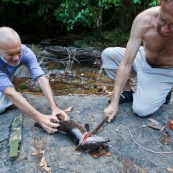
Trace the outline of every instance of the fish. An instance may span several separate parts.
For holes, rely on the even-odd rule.
[[[63,133],[65,133],[72,141],[78,145],[79,146],[75,149],[78,150],[86,152],[96,152],[101,148],[107,148],[108,146],[108,142],[110,142],[110,140],[109,139],[105,139],[101,137],[94,135],[90,135],[89,129],[89,125],[87,124],[86,124],[83,126],[79,123],[75,121],[71,120],[66,121],[64,119],[63,121],[59,121],[60,126],[58,128],[58,132]]]
[[[97,136],[95,135],[91,135],[89,131],[89,126],[90,125],[86,124],[83,126],[79,123],[73,120],[61,120],[57,123],[61,126],[58,127],[58,132],[67,135],[77,146],[75,150],[77,151],[88,152],[98,152],[100,148],[101,149],[105,149],[108,148],[108,142],[110,142],[110,140],[109,139],[105,139],[102,137]],[[34,127],[42,127],[37,123],[35,123]],[[54,123],[56,123],[55,121]]]

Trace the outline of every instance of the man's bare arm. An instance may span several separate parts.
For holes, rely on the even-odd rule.
[[[125,54],[121,62],[117,73],[116,78],[114,85],[113,98],[112,96],[111,102],[108,107],[104,110],[105,116],[109,116],[108,122],[111,122],[115,116],[118,110],[118,107],[120,95],[123,90],[126,83],[130,74],[130,73],[132,66],[134,60],[141,44],[142,42],[142,37],[143,33],[141,19],[142,16],[140,14],[135,20],[132,26],[130,37],[129,41],[128,41],[126,49]]]
[[[36,110],[21,94],[17,92],[14,88],[10,87],[10,88],[5,89],[3,93],[7,96],[10,101],[15,105],[23,112],[27,114],[33,119],[39,123],[48,133],[52,133],[57,131],[57,127],[60,125],[51,122],[50,120],[53,119],[56,121],[58,121],[55,117],[51,116],[48,116],[41,113]]]
[[[69,116],[62,110],[58,107],[57,106],[56,102],[55,101],[53,92],[48,80],[45,76],[42,76],[38,78],[38,83],[47,99],[49,103],[50,107],[52,110],[52,115],[54,115],[54,116],[58,114],[59,114],[63,115],[65,120],[68,120],[69,118]]]

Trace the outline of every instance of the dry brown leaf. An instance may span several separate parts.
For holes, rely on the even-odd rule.
[[[147,125],[147,126],[154,129],[161,130],[162,127],[160,125],[156,124],[151,124]]]
[[[39,165],[42,167],[45,166],[47,166],[46,160],[44,155],[41,160]]]
[[[48,172],[52,171],[50,170],[52,169],[48,166],[43,166],[43,169]]]
[[[172,139],[170,135],[168,134],[163,134],[159,136],[159,141],[164,145],[169,145],[172,141]]]
[[[111,156],[111,153],[109,152],[107,152],[103,155],[107,156]]]
[[[34,156],[37,156],[39,154],[35,152],[30,155]]]
[[[159,122],[151,118],[148,118],[148,120],[154,124],[159,125]]]
[[[166,169],[170,172],[173,172],[173,168],[168,168]]]
[[[161,131],[163,131],[165,127],[164,125],[160,130]]]
[[[39,151],[36,151],[34,152],[30,155],[35,156],[42,157],[43,153]]]
[[[72,108],[72,107],[73,106],[69,107],[63,111],[67,112],[71,112]]]

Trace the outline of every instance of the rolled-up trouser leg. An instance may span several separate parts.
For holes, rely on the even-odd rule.
[[[0,93],[0,113],[4,112],[6,109],[8,107],[14,104],[9,100],[8,99],[1,91]]]
[[[103,51],[101,56],[102,60],[102,69],[103,67],[109,77],[113,80],[115,79],[118,68],[121,61],[123,57],[125,52],[125,48],[117,47],[111,47],[107,48]]]
[[[13,79],[16,78],[21,78],[25,77],[26,78],[30,78],[31,76],[31,75],[30,71],[28,67],[24,65],[23,65],[16,69],[15,73],[14,71],[14,74],[11,78],[12,83],[13,81]],[[14,104],[1,92],[0,93],[0,113],[4,112],[6,109],[7,108],[12,105]]]
[[[125,52],[125,48],[119,47],[110,47],[108,48],[107,48],[103,51],[101,56],[102,60],[102,67],[106,72],[109,77],[113,80],[115,80],[117,71],[119,67],[119,65],[123,57]],[[132,65],[131,73],[134,74],[136,73]]]
[[[11,78],[12,83],[14,79],[14,77],[17,78],[30,78],[31,76],[31,74],[29,68],[25,65],[20,65],[22,66],[18,67],[14,73],[14,74]]]

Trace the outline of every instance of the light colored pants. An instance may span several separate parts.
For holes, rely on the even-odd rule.
[[[134,112],[138,115],[142,117],[143,117],[147,116],[156,112],[165,101],[168,93],[171,89],[173,85],[173,68],[163,69],[165,68],[153,68],[147,63],[144,48],[141,46],[133,63],[132,71],[131,72],[135,71],[137,75],[137,87],[135,92],[133,95],[133,103],[132,107]],[[102,53],[102,68],[104,68],[109,77],[114,80],[116,77],[116,73],[120,63],[123,57],[125,52],[125,48],[117,47],[112,47],[105,49]]]
[[[18,68],[16,70],[14,74],[11,78],[10,80],[13,81],[14,77],[18,78],[27,77],[25,78],[30,78],[31,76],[31,75],[30,71],[28,67],[24,65],[23,65]],[[0,113],[4,112],[6,109],[7,108],[12,105],[14,104],[1,92],[0,93]]]

